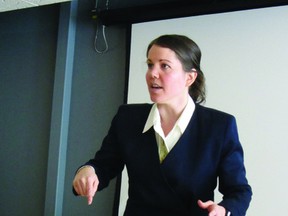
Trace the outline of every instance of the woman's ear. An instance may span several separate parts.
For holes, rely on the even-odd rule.
[[[187,76],[186,74],[187,78],[186,83],[188,87],[192,85],[196,79],[198,74],[196,70],[196,69],[193,68],[191,71],[192,72],[186,72]]]

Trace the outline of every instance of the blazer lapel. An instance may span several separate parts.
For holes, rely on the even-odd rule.
[[[161,166],[162,173],[164,178],[165,178],[167,183],[171,189],[175,194],[182,202],[186,206],[191,206],[191,199],[196,204],[196,198],[191,197],[191,191],[188,192],[184,182],[188,179],[192,171],[196,161],[194,160],[197,156],[198,140],[198,130],[195,117],[197,116],[193,115],[185,131],[176,144],[166,157],[163,162]]]

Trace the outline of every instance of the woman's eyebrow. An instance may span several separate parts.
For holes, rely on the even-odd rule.
[[[163,62],[167,62],[171,63],[173,62],[167,59],[160,59],[156,61]],[[147,59],[146,62],[147,63],[152,63],[153,61],[151,59]]]
[[[162,62],[163,61],[167,62],[172,63],[170,60],[166,59],[161,59],[158,61]]]

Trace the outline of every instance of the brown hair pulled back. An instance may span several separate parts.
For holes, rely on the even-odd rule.
[[[205,102],[206,97],[205,82],[205,78],[200,66],[201,56],[201,51],[197,44],[192,40],[186,36],[182,35],[177,35],[174,34],[170,35],[163,35],[151,41],[147,48],[146,55],[147,57],[149,51],[153,45],[155,45],[173,50],[178,58],[182,64],[183,70],[186,72],[192,72],[192,69],[195,69],[197,72],[197,77],[194,83],[190,86],[189,91],[190,96],[191,96],[195,103],[200,103]]]

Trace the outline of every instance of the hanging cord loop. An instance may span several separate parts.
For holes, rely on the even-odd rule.
[[[94,48],[97,53],[102,54],[107,52],[109,48],[108,43],[106,37],[105,28],[105,24],[104,26],[101,22],[97,21],[96,30],[96,32],[94,42]],[[98,40],[99,32],[99,28],[101,28],[103,40],[104,42],[104,48],[101,50],[99,49],[97,45],[99,44],[96,42],[100,41]]]
[[[98,5],[98,0],[96,0],[95,5],[95,10],[92,11],[96,12],[96,15],[92,17],[95,19],[96,19],[96,30],[94,42],[94,48],[97,53],[102,54],[107,52],[109,48],[106,36],[106,32],[105,30],[106,26],[102,24],[101,20],[97,18],[97,11],[99,10]],[[100,31],[102,32],[102,36],[104,44],[104,48],[103,49],[99,49],[98,45],[99,39],[99,34],[101,34]],[[106,10],[108,10],[109,4],[109,0],[106,0]]]

